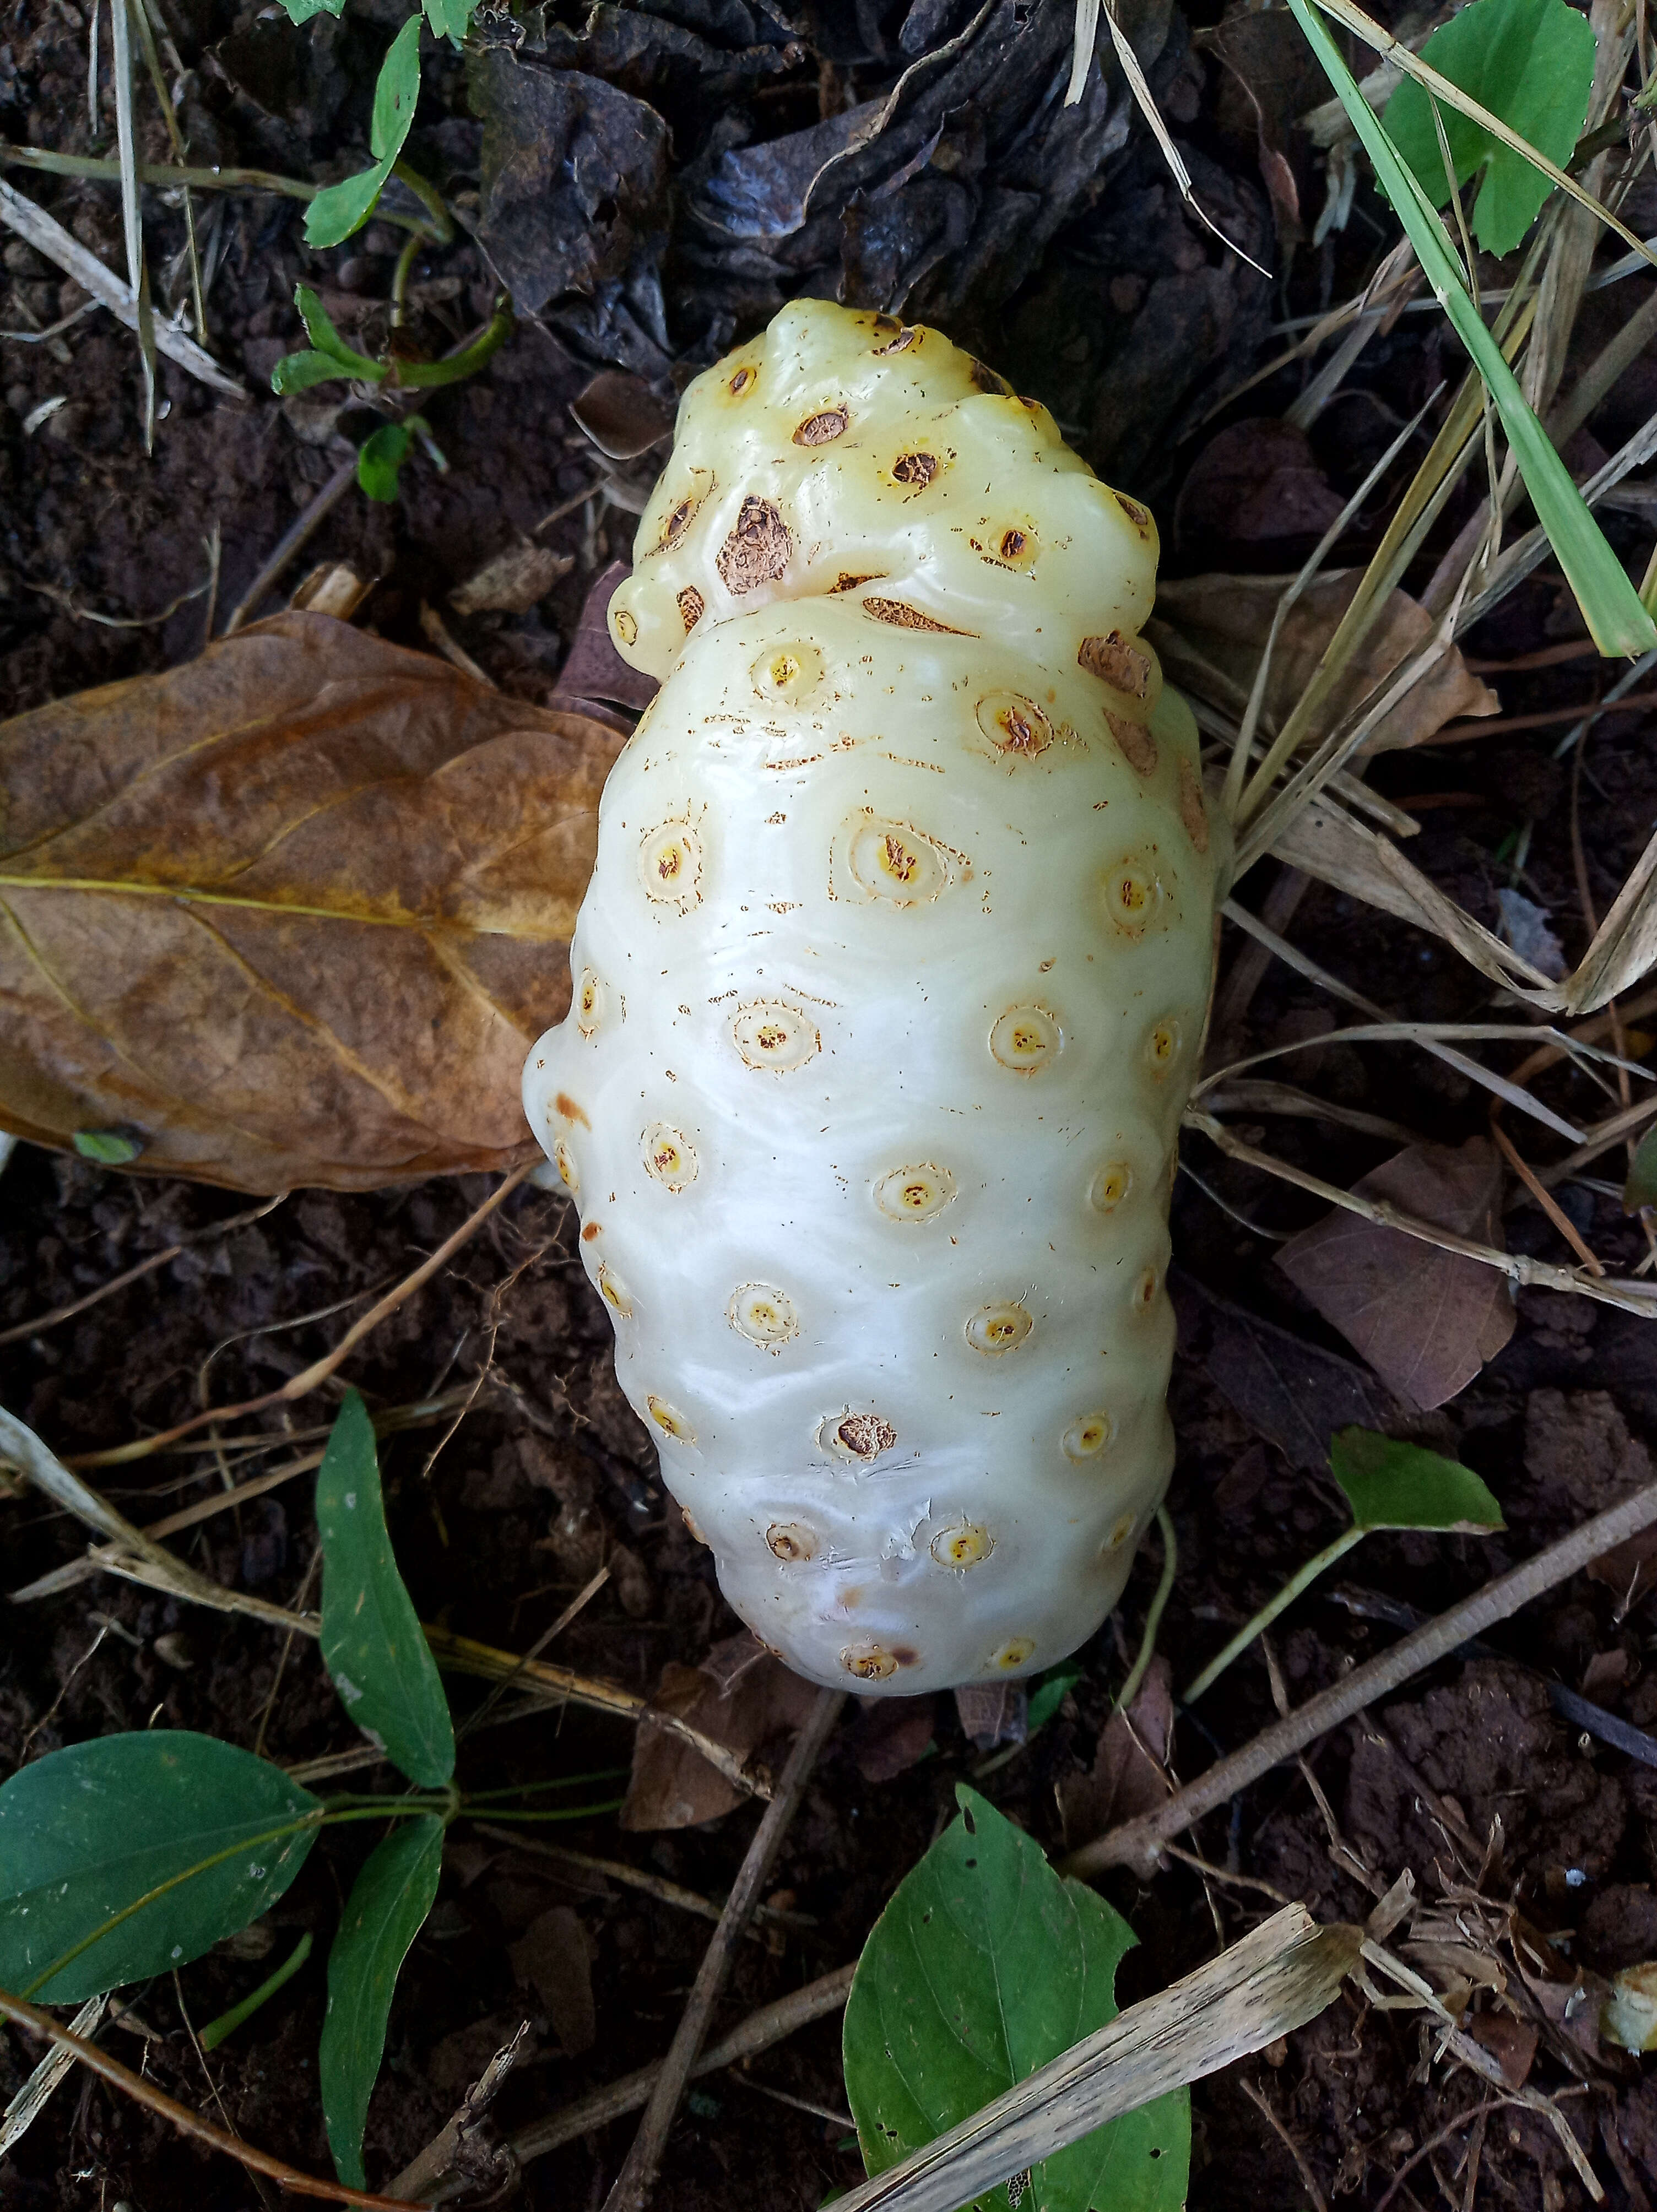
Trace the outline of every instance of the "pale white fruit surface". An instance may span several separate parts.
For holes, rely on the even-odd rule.
[[[869,1693],[909,1693],[1041,1670],[1084,1641],[1113,1606],[1173,1466],[1167,1212],[1177,1131],[1205,1018],[1224,832],[1201,793],[1195,724],[1136,635],[1154,590],[1154,526],[1068,453],[1054,426],[935,332],[804,301],[693,385],[612,619],[628,656],[666,679],[606,786],[595,870],[572,941],[573,1008],[527,1060],[525,1109],[579,1206],[582,1258],[613,1315],[620,1384],[659,1442],[664,1475],[740,1614],[801,1674]]]

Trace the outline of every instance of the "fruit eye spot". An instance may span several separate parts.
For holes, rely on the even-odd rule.
[[[1116,864],[1104,878],[1104,902],[1109,919],[1117,930],[1129,938],[1138,939],[1156,922],[1168,896],[1169,884],[1157,862],[1143,855],[1132,854]]]
[[[923,489],[935,478],[939,466],[937,458],[929,453],[916,452],[899,456],[893,463],[891,472],[893,482],[915,492]]]
[[[1134,1313],[1142,1316],[1148,1314],[1156,1304],[1160,1285],[1158,1271],[1153,1267],[1145,1269],[1135,1283],[1131,1294],[1131,1304]]]
[[[572,1195],[579,1194],[580,1179],[573,1153],[567,1139],[558,1137],[553,1145],[553,1159],[561,1178]]]
[[[1142,533],[1149,524],[1150,519],[1148,510],[1120,492],[1115,492],[1113,495],[1122,511],[1132,525]]]
[[[1050,719],[1036,703],[1021,695],[1002,693],[991,695],[979,702],[976,712],[978,726],[998,753],[1014,760],[1035,758],[1049,748],[1055,734]]]
[[[800,1324],[795,1306],[785,1292],[766,1285],[751,1283],[739,1286],[728,1303],[727,1319],[733,1330],[759,1348],[775,1354],[800,1334]]]
[[[1011,1072],[1031,1076],[1051,1064],[1059,1055],[1064,1037],[1059,1024],[1047,1009],[1038,1006],[1011,1009],[1001,1016],[990,1031],[990,1048],[995,1060]]]
[[[598,1278],[598,1285],[600,1294],[616,1314],[622,1318],[631,1318],[635,1311],[631,1294],[625,1285],[606,1264],[600,1267]]]
[[[819,1546],[815,1533],[801,1523],[774,1523],[766,1530],[766,1543],[777,1559],[790,1563],[809,1561],[817,1555]]]
[[[867,1680],[887,1679],[895,1673],[899,1662],[895,1653],[878,1645],[866,1644],[849,1646],[840,1654],[840,1663],[844,1670],[856,1679]]]
[[[909,908],[934,902],[951,884],[956,870],[946,849],[924,833],[906,823],[880,820],[865,813],[852,818],[837,840],[831,870],[831,894],[836,895],[843,854],[844,870],[865,896],[891,904]]]
[[[750,366],[743,366],[729,380],[728,389],[732,396],[739,398],[745,396],[758,381],[758,370]]]
[[[1089,1190],[1089,1203],[1100,1213],[1109,1213],[1126,1200],[1131,1189],[1133,1179],[1130,1167],[1126,1162],[1114,1161],[1101,1167],[1095,1175]]]
[[[695,1442],[695,1431],[689,1419],[670,1403],[654,1394],[648,1394],[646,1401],[648,1412],[652,1421],[663,1433],[680,1443],[692,1445]],[[692,1530],[702,1541],[699,1531]]]
[[[823,655],[815,646],[796,642],[772,648],[755,663],[750,673],[757,693],[762,697],[798,702],[807,696],[821,679],[824,666]]]
[[[1160,1078],[1166,1075],[1172,1068],[1179,1057],[1181,1043],[1181,1032],[1178,1022],[1165,1020],[1154,1025],[1147,1042],[1146,1056],[1153,1074]]]
[[[841,1416],[829,1416],[819,1427],[818,1442],[838,1454],[868,1462],[897,1443],[897,1431],[887,1420],[875,1413],[850,1413]]]
[[[892,1170],[875,1182],[874,1194],[877,1208],[890,1219],[908,1223],[922,1222],[934,1218],[953,1200],[957,1189],[955,1180],[948,1170],[929,1164]]]
[[[596,1033],[603,1020],[605,1011],[605,991],[603,984],[591,969],[584,969],[576,1000],[576,1023],[579,1034],[588,1040]]]
[[[677,545],[685,536],[701,501],[692,495],[680,501],[670,514],[662,526],[658,542],[658,550],[669,550]]]
[[[612,617],[616,632],[623,643],[630,646],[636,641],[637,635],[637,623],[631,612],[624,609],[618,609]]]
[[[1025,1665],[1034,1653],[1035,1646],[1033,1639],[1027,1637],[1015,1637],[1007,1641],[990,1655],[987,1665],[996,1672],[1009,1672]]]
[[[702,902],[703,853],[698,834],[683,822],[668,822],[646,832],[641,842],[640,872],[645,893],[654,904],[668,906],[681,915],[690,913]]]
[[[974,1350],[986,1356],[999,1356],[1020,1346],[1031,1334],[1034,1322],[1026,1308],[1019,1301],[986,1305],[967,1321],[965,1331],[966,1340]]]
[[[1113,1424],[1109,1413],[1101,1411],[1082,1416],[1070,1425],[1063,1437],[1063,1448],[1067,1457],[1075,1462],[1098,1455],[1111,1442],[1113,1432]]]
[[[1136,1525],[1136,1517],[1132,1515],[1125,1515],[1118,1519],[1101,1547],[1101,1557],[1108,1556],[1120,1550],[1132,1536]]]
[[[985,1526],[969,1523],[943,1531],[933,1539],[930,1547],[933,1558],[941,1565],[962,1571],[985,1560],[994,1547],[994,1539]]]
[[[843,434],[848,425],[848,411],[843,405],[820,410],[806,418],[795,431],[792,441],[799,447],[813,447],[831,442]]]
[[[698,1176],[698,1164],[693,1146],[680,1132],[660,1121],[646,1129],[642,1139],[642,1154],[646,1172],[671,1192],[678,1193]]]

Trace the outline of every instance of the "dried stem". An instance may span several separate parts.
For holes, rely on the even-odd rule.
[[[844,1692],[823,1689],[793,1747],[775,1793],[751,1844],[699,1969],[686,2007],[650,2095],[639,2130],[606,2202],[606,2212],[642,2212],[652,2192],[671,2127],[734,1956],[737,1943],[769,1874],[813,1767],[844,1704]]]

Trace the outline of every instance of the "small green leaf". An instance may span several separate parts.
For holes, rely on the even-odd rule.
[[[340,337],[316,291],[302,284],[295,285],[295,302],[313,346],[320,353],[354,366],[364,358],[348,347]]]
[[[423,0],[424,13],[434,33],[440,37],[447,37],[458,46],[466,32],[476,0]]]
[[[1622,1201],[1625,1213],[1632,1215],[1648,1206],[1657,1205],[1657,1126],[1647,1131],[1638,1144],[1625,1183]]]
[[[1426,40],[1420,58],[1533,145],[1558,167],[1567,164],[1586,120],[1596,59],[1596,37],[1585,17],[1562,0],[1471,0]],[[1547,176],[1470,118],[1440,103],[1459,187],[1482,168],[1486,172],[1474,205],[1471,227],[1478,244],[1495,255],[1504,255],[1520,241],[1553,186]],[[1428,90],[1407,77],[1386,104],[1384,124],[1395,146],[1435,208],[1447,204],[1450,191]]]
[[[355,1881],[329,1958],[327,2009],[320,2036],[318,2059],[325,2123],[337,2173],[348,2188],[367,2189],[361,2148],[369,2103],[383,2053],[387,2019],[398,1972],[435,1899],[441,1869],[444,1823],[436,1817],[421,1816],[399,1825],[372,1852]]]
[[[320,12],[338,18],[343,15],[344,0],[280,0],[284,12],[295,25],[303,25]]]
[[[1052,1871],[1038,1845],[966,1784],[956,1785],[959,1817],[902,1881],[863,1947],[843,2027],[844,2080],[868,2172],[874,2177],[931,2141],[1116,2016],[1115,1972],[1135,1938],[1126,1922],[1091,1890]],[[1185,2199],[1190,2148],[1189,2095],[1181,2089],[1099,2129],[1033,2169],[1021,2212],[1178,2212]],[[1012,2212],[1005,2185],[978,2202],[1000,2212]]]
[[[0,1985],[50,2003],[70,2003],[191,1961],[277,1902],[300,1870],[316,1836],[320,1803],[264,1759],[201,1734],[159,1729],[108,1735],[48,1754],[16,1771],[0,1788]],[[40,1978],[71,1951],[77,1954],[43,1982]]]
[[[1352,1510],[1355,1528],[1361,1531],[1385,1528],[1491,1533],[1506,1527],[1499,1504],[1482,1480],[1467,1467],[1429,1450],[1352,1425],[1334,1433],[1330,1451],[1331,1470]]]
[[[1065,1695],[1081,1677],[1081,1668],[1065,1662],[1053,1668],[1042,1675],[1030,1691],[1027,1705],[1026,1723],[1028,1735],[1033,1735],[1057,1713]]]
[[[414,432],[411,422],[383,425],[370,434],[358,452],[356,473],[360,489],[371,499],[382,503],[392,503],[398,498],[399,471],[412,446]]]
[[[324,1554],[320,1640],[323,1660],[351,1719],[380,1743],[402,1772],[423,1787],[440,1787],[454,1771],[454,1741],[450,1715],[435,1662],[395,1562],[385,1518],[374,1431],[360,1395],[350,1389],[333,1426],[316,1480],[315,1509]]]
[[[398,157],[411,127],[418,95],[420,15],[411,16],[389,48],[377,79],[370,132],[370,149],[375,158],[375,166],[319,192],[308,209],[304,230],[308,245],[320,248],[341,244],[367,221]]]
[[[142,1142],[117,1130],[77,1130],[73,1134],[72,1141],[76,1151],[81,1157],[104,1165],[119,1166],[129,1164],[139,1157],[143,1148]]]
[[[353,374],[337,356],[308,350],[286,356],[278,361],[271,371],[271,388],[277,396],[285,396],[311,388],[327,380],[346,379]]]

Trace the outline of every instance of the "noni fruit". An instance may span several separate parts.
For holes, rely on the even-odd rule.
[[[1138,634],[1153,603],[1157,538],[1151,517],[1068,451],[1051,417],[933,330],[804,300],[692,384],[609,622],[623,655],[662,683],[605,787],[595,871],[572,940],[572,1011],[528,1058],[526,1111],[579,1206],[582,1259],[613,1316],[620,1385],[658,1441],[665,1479],[737,1613],[801,1674],[873,1695],[1029,1674],[1073,1650],[1113,1606],[1172,1469],[1167,1207],[1179,1121],[1203,1027],[1227,836],[1201,785],[1196,725]]]

